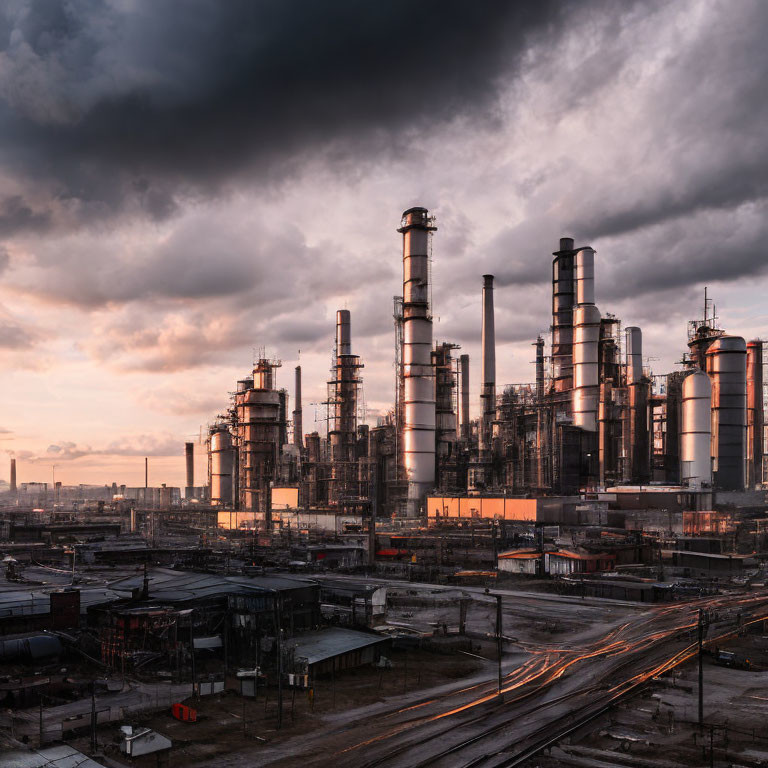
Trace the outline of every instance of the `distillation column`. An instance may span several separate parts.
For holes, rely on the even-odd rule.
[[[642,361],[642,330],[638,327],[630,326],[625,329],[625,339],[626,371],[628,398],[628,407],[624,424],[624,445],[630,480],[636,483],[648,482],[650,478],[650,467],[648,417],[648,400],[651,382],[644,376]]]
[[[407,497],[407,514],[411,517],[417,516],[426,493],[435,486],[435,417],[434,373],[431,363],[432,339],[432,319],[430,309],[429,270],[429,240],[435,228],[426,208],[415,207],[404,211],[399,232],[403,234],[403,352],[404,410],[403,449],[405,476],[408,484]]]
[[[254,513],[253,523],[267,528],[271,528],[271,500],[270,495],[271,483],[275,480],[281,433],[281,395],[274,387],[274,369],[281,364],[261,358],[254,369],[252,387],[236,392],[236,401],[239,460],[238,468],[239,474],[238,490],[240,497],[240,508]]]
[[[295,407],[293,413],[293,443],[301,451],[303,448],[303,422],[301,380],[301,366],[295,366],[295,391],[294,395],[295,403]]]
[[[460,438],[463,442],[468,443],[470,438],[470,362],[468,353],[460,355]]]
[[[553,253],[552,280],[553,289],[552,326],[552,351],[553,375],[555,391],[562,392],[570,390],[573,385],[573,323],[574,295],[574,240],[566,237],[560,239],[560,249]]]
[[[692,488],[711,487],[712,476],[711,447],[711,408],[712,388],[709,376],[700,369],[696,370],[685,378],[682,385],[681,466],[681,478],[682,484]]]
[[[333,411],[332,428],[329,433],[331,456],[331,477],[328,491],[329,503],[337,505],[343,503],[344,499],[359,496],[356,459],[357,397],[359,381],[357,371],[362,367],[359,356],[351,354],[351,318],[349,310],[337,310],[336,319],[336,360],[334,370],[334,380],[330,382]]]
[[[745,487],[746,471],[746,364],[747,350],[744,338],[732,336],[721,336],[706,351],[707,372],[712,380],[712,450],[714,483],[720,490],[741,490]]]
[[[764,427],[763,390],[763,342],[759,340],[753,340],[747,343],[747,487],[752,489],[762,484],[763,474]]]
[[[574,313],[574,323],[575,335],[573,349],[573,424],[586,432],[596,432],[599,389],[599,358],[598,353],[601,315],[594,303],[594,249],[587,247],[579,250],[576,255],[576,291],[577,303]]]

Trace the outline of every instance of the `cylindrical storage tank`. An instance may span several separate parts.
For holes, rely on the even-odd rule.
[[[641,379],[643,374],[642,357],[642,330],[638,327],[630,326],[625,329],[625,341],[626,371],[627,385],[631,385],[636,383]]]
[[[403,464],[408,485],[407,498],[407,514],[416,517],[426,493],[435,485],[435,399],[434,370],[432,364],[432,321],[429,304],[429,236],[435,228],[426,208],[416,207],[404,211],[399,231],[403,236],[403,400],[404,404],[403,449]]]
[[[211,499],[212,503],[223,505],[230,505],[233,500],[233,482],[234,452],[230,432],[224,427],[213,429],[210,436],[211,464]]]
[[[697,370],[683,380],[682,391],[681,461],[681,479],[684,485],[695,488],[711,485],[712,478],[711,441],[711,410],[712,388],[709,376],[701,370]]]
[[[599,354],[600,312],[593,304],[576,307],[574,314],[575,338],[573,349],[574,372],[573,403],[573,424],[587,431],[593,432],[597,430],[597,419],[599,388]]]
[[[762,484],[763,472],[764,428],[763,385],[763,342],[759,340],[753,340],[747,343],[747,484],[750,489]]]
[[[712,450],[714,485],[723,490],[742,490],[745,486],[746,450],[746,346],[744,338],[732,336],[721,336],[706,351],[706,364],[712,385]]]

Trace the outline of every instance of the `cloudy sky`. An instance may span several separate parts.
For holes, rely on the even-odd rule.
[[[399,216],[409,205],[424,205],[437,216],[433,263],[435,339],[457,342],[473,357],[473,386],[478,384],[481,274],[495,273],[498,383],[531,381],[532,339],[550,325],[550,254],[564,234],[597,248],[597,306],[645,329],[645,353],[657,373],[673,370],[686,341],[686,321],[701,315],[703,287],[709,285],[723,328],[750,337],[768,334],[768,98],[768,3],[758,0],[681,2],[504,2],[303,0],[72,0],[4,1],[0,15],[0,447],[19,458],[19,481],[56,479],[70,482],[141,482],[144,455],[151,456],[151,483],[183,484],[182,445],[216,415],[260,348],[284,362],[277,381],[292,393],[292,369],[299,358],[304,369],[305,427],[310,426],[324,394],[336,308],[351,309],[354,350],[364,358],[364,392],[371,419],[391,405],[393,386],[392,296],[401,292]]]

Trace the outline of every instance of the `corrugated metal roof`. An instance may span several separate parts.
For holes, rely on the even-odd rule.
[[[226,576],[185,571],[172,571],[164,569],[156,569],[149,572],[149,595],[152,600],[175,602],[181,602],[240,593],[244,594],[261,591],[287,591],[309,587],[316,588],[317,584],[311,580],[278,576]],[[144,576],[141,574],[118,581],[113,585],[122,590],[142,589]]]
[[[74,748],[67,745],[56,745],[48,747],[30,750],[18,749],[9,750],[0,752],[0,764],[5,768],[50,768],[54,766],[58,768],[106,768],[102,763],[96,762]]]
[[[304,634],[289,640],[287,644],[295,648],[295,657],[307,659],[308,663],[312,664],[341,655],[345,653],[389,641],[386,637],[343,628],[329,628]]]

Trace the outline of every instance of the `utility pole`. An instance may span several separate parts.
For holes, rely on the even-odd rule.
[[[704,720],[703,709],[703,636],[704,632],[703,611],[699,608],[698,617],[698,718],[699,728],[703,729]]]
[[[281,616],[282,600],[281,602],[279,591],[275,589],[275,617],[277,660],[278,684],[278,704],[277,729],[280,730],[282,726],[283,688],[283,672]]]
[[[495,597],[497,602],[496,607],[496,630],[497,648],[498,670],[498,692],[501,696],[502,686],[502,595],[496,593]]]
[[[93,680],[91,684],[91,754],[95,753],[97,748],[97,718],[96,711],[95,688],[95,680]]]

